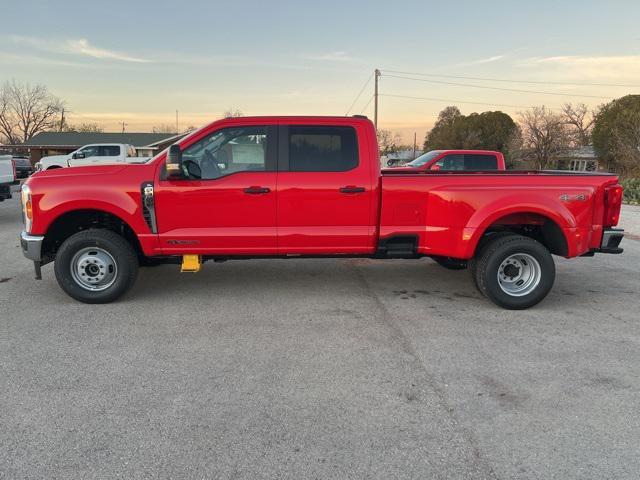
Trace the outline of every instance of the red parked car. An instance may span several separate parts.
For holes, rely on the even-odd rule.
[[[590,256],[597,252],[619,253],[623,230],[616,229],[623,191],[615,174],[496,170],[475,172],[438,170],[418,173],[395,168],[381,173],[374,125],[363,117],[248,117],[219,120],[193,133],[146,163],[72,168],[38,172],[27,180],[22,190],[25,229],[20,238],[25,256],[34,261],[38,277],[41,265],[54,262],[57,281],[65,292],[84,303],[102,303],[116,300],[133,285],[139,266],[157,262],[182,263],[183,271],[199,271],[202,261],[254,257],[365,257],[386,259],[431,257],[451,268],[468,266],[477,288],[497,305],[514,309],[528,308],[542,300],[553,286],[555,271],[552,254],[567,257]]]
[[[425,153],[404,165],[393,167],[391,168],[407,171],[427,171],[431,170],[456,171],[474,171],[497,170],[506,170],[506,164],[503,154],[497,151],[481,150],[434,150]]]

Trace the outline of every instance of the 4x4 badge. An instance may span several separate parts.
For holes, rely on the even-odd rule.
[[[578,201],[585,201],[586,199],[586,195],[584,194],[568,195],[570,194],[561,194],[559,198],[560,198],[560,200],[564,202],[568,202],[573,200]]]

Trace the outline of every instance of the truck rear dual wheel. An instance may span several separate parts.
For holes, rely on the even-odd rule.
[[[136,253],[132,247],[123,237],[112,231],[100,229],[89,229],[77,233],[65,240],[56,254],[54,272],[59,285],[71,297],[84,303],[98,304],[112,302],[128,291],[134,284],[137,276],[139,264]]]
[[[542,244],[531,238],[514,234],[498,235],[484,243],[471,266],[470,271],[480,292],[501,307],[517,310],[529,308],[543,300],[552,288],[555,278],[555,267],[553,259],[548,250]]]

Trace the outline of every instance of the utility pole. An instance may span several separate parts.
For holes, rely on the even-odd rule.
[[[122,133],[125,133],[125,126],[126,126],[128,125],[124,122],[122,122]]]
[[[179,133],[179,129],[178,116],[178,111],[176,108],[176,134]]]
[[[378,96],[379,78],[381,74],[379,69],[375,69],[374,76],[375,77],[374,82],[375,86],[374,93],[374,125],[377,131],[378,117]]]
[[[64,106],[61,111],[61,117],[59,131],[62,132],[64,128],[65,120],[65,111]]]

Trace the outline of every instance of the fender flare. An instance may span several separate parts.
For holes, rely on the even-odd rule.
[[[529,198],[527,202],[515,202],[505,207],[499,207],[496,202],[492,202],[476,212],[470,219],[466,227],[464,236],[468,238],[466,249],[466,258],[473,257],[478,244],[488,228],[501,218],[514,214],[536,214],[553,221],[561,230],[565,240],[569,246],[566,230],[577,227],[576,219],[566,207],[558,202],[550,202],[548,197],[537,196]],[[503,205],[511,200],[515,200],[514,196],[500,199],[499,204]]]

